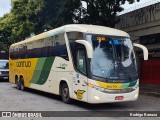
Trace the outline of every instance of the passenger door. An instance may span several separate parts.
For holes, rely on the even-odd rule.
[[[87,93],[88,95],[87,88],[87,80],[88,80],[86,76],[87,74],[87,63],[86,50],[84,46],[80,44],[76,44],[76,53],[74,59],[74,63],[76,68],[76,72],[73,75],[73,98],[79,100],[88,102],[87,101]]]

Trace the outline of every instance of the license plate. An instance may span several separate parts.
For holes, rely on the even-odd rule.
[[[123,100],[124,98],[124,96],[117,96],[116,95],[115,100]]]

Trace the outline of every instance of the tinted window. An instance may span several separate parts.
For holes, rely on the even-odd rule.
[[[66,46],[65,41],[64,34],[61,34],[54,37],[54,47],[53,48],[54,56],[58,56],[64,58],[64,59],[68,59],[68,55]]]
[[[58,35],[50,37],[40,40],[39,40],[25,44],[26,45],[20,45],[10,49],[10,58],[13,59],[19,59],[30,58],[45,57],[58,56],[68,60],[68,55],[66,46],[65,41],[64,34],[59,34],[61,35]]]

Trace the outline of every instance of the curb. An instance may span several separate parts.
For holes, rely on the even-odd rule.
[[[140,95],[145,95],[149,96],[158,97],[160,98],[160,93],[154,92],[150,91],[152,92],[140,91]]]

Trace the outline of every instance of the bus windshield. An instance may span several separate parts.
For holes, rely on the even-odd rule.
[[[102,35],[86,35],[86,38],[88,42],[90,42],[93,47],[93,57],[91,60],[90,65],[90,69],[92,76],[94,76],[100,78],[105,81],[116,82],[124,82],[136,80],[138,79],[138,73],[137,73],[135,57],[131,40],[129,38],[125,37],[108,36]]]

